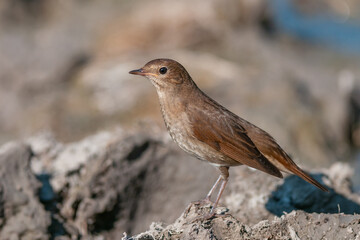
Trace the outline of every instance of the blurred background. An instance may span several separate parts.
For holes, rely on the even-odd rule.
[[[242,0],[206,1],[194,0],[176,1],[156,0],[152,1],[30,0],[1,0],[0,8],[0,145],[11,140],[22,139],[44,131],[52,131],[59,140],[66,143],[79,140],[100,130],[113,130],[116,126],[135,127],[137,122],[149,119],[164,129],[155,90],[146,79],[129,75],[128,71],[138,68],[154,58],[172,58],[183,64],[202,90],[235,113],[263,128],[274,136],[296,160],[307,167],[326,167],[336,161],[348,162],[360,170],[360,2],[355,0]],[[354,188],[359,190],[360,177],[355,182]]]

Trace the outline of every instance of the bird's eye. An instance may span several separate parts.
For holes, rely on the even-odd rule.
[[[167,72],[167,68],[165,67],[161,67],[159,70],[160,75],[161,74],[165,74]]]

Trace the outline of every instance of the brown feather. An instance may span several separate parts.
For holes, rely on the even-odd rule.
[[[242,119],[242,125],[247,130],[248,134],[262,154],[267,157],[268,160],[281,170],[286,172],[290,172],[300,177],[306,181],[314,185],[323,191],[328,192],[328,189],[321,184],[304,171],[298,167],[290,157],[277,143],[274,138],[271,137],[267,132]]]
[[[324,191],[328,190],[298,167],[286,153],[269,134],[252,124],[234,114],[210,98],[198,88],[182,65],[175,61],[170,59],[156,59],[148,63],[140,69],[131,71],[130,73],[144,76],[150,79],[157,91],[164,120],[168,130],[171,136],[183,150],[198,158],[219,166],[227,171],[226,167],[244,164],[278,177],[283,177],[280,171],[290,172],[295,174]],[[161,68],[165,68],[165,73],[160,72]]]
[[[256,147],[255,145],[248,136],[244,128],[233,121],[228,122],[211,120],[207,118],[209,117],[203,112],[199,108],[197,114],[192,115],[192,119],[189,121],[192,123],[194,136],[200,141],[208,145],[219,152],[241,164],[244,164],[262,171],[277,177],[282,178],[282,174],[270,161],[266,159]]]

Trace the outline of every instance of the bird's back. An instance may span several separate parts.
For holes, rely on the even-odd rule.
[[[281,171],[294,174],[300,177],[324,191],[329,191],[309,175],[296,165],[286,152],[282,149],[272,136],[260,128],[243,119],[225,108],[209,97],[204,93],[201,92],[204,96],[203,100],[206,102],[201,105],[211,109],[202,108],[197,110],[200,112],[205,111],[211,111],[215,116],[219,116],[214,118],[219,122],[216,124],[209,122],[207,126],[203,122],[203,128],[209,127],[213,128],[214,133],[216,126],[221,126],[223,131],[229,133],[230,138],[225,139],[225,141],[230,141],[231,147],[238,146],[241,150],[242,153],[244,151],[243,146],[246,147],[245,151],[250,150],[252,155],[247,156],[243,155],[239,156],[238,161],[242,161],[242,163],[256,168],[276,176],[282,176],[275,172],[274,166]],[[234,140],[241,143],[237,145],[233,143]],[[206,119],[203,115],[200,119]],[[237,158],[234,154],[231,158]],[[262,154],[258,155],[257,150],[258,151]],[[253,157],[258,156],[258,158]]]

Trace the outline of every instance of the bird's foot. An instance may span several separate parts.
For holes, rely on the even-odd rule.
[[[209,199],[211,198],[207,197],[201,200],[191,202],[190,206],[191,205],[193,205],[202,206],[208,204],[209,204],[213,205],[214,203]]]

